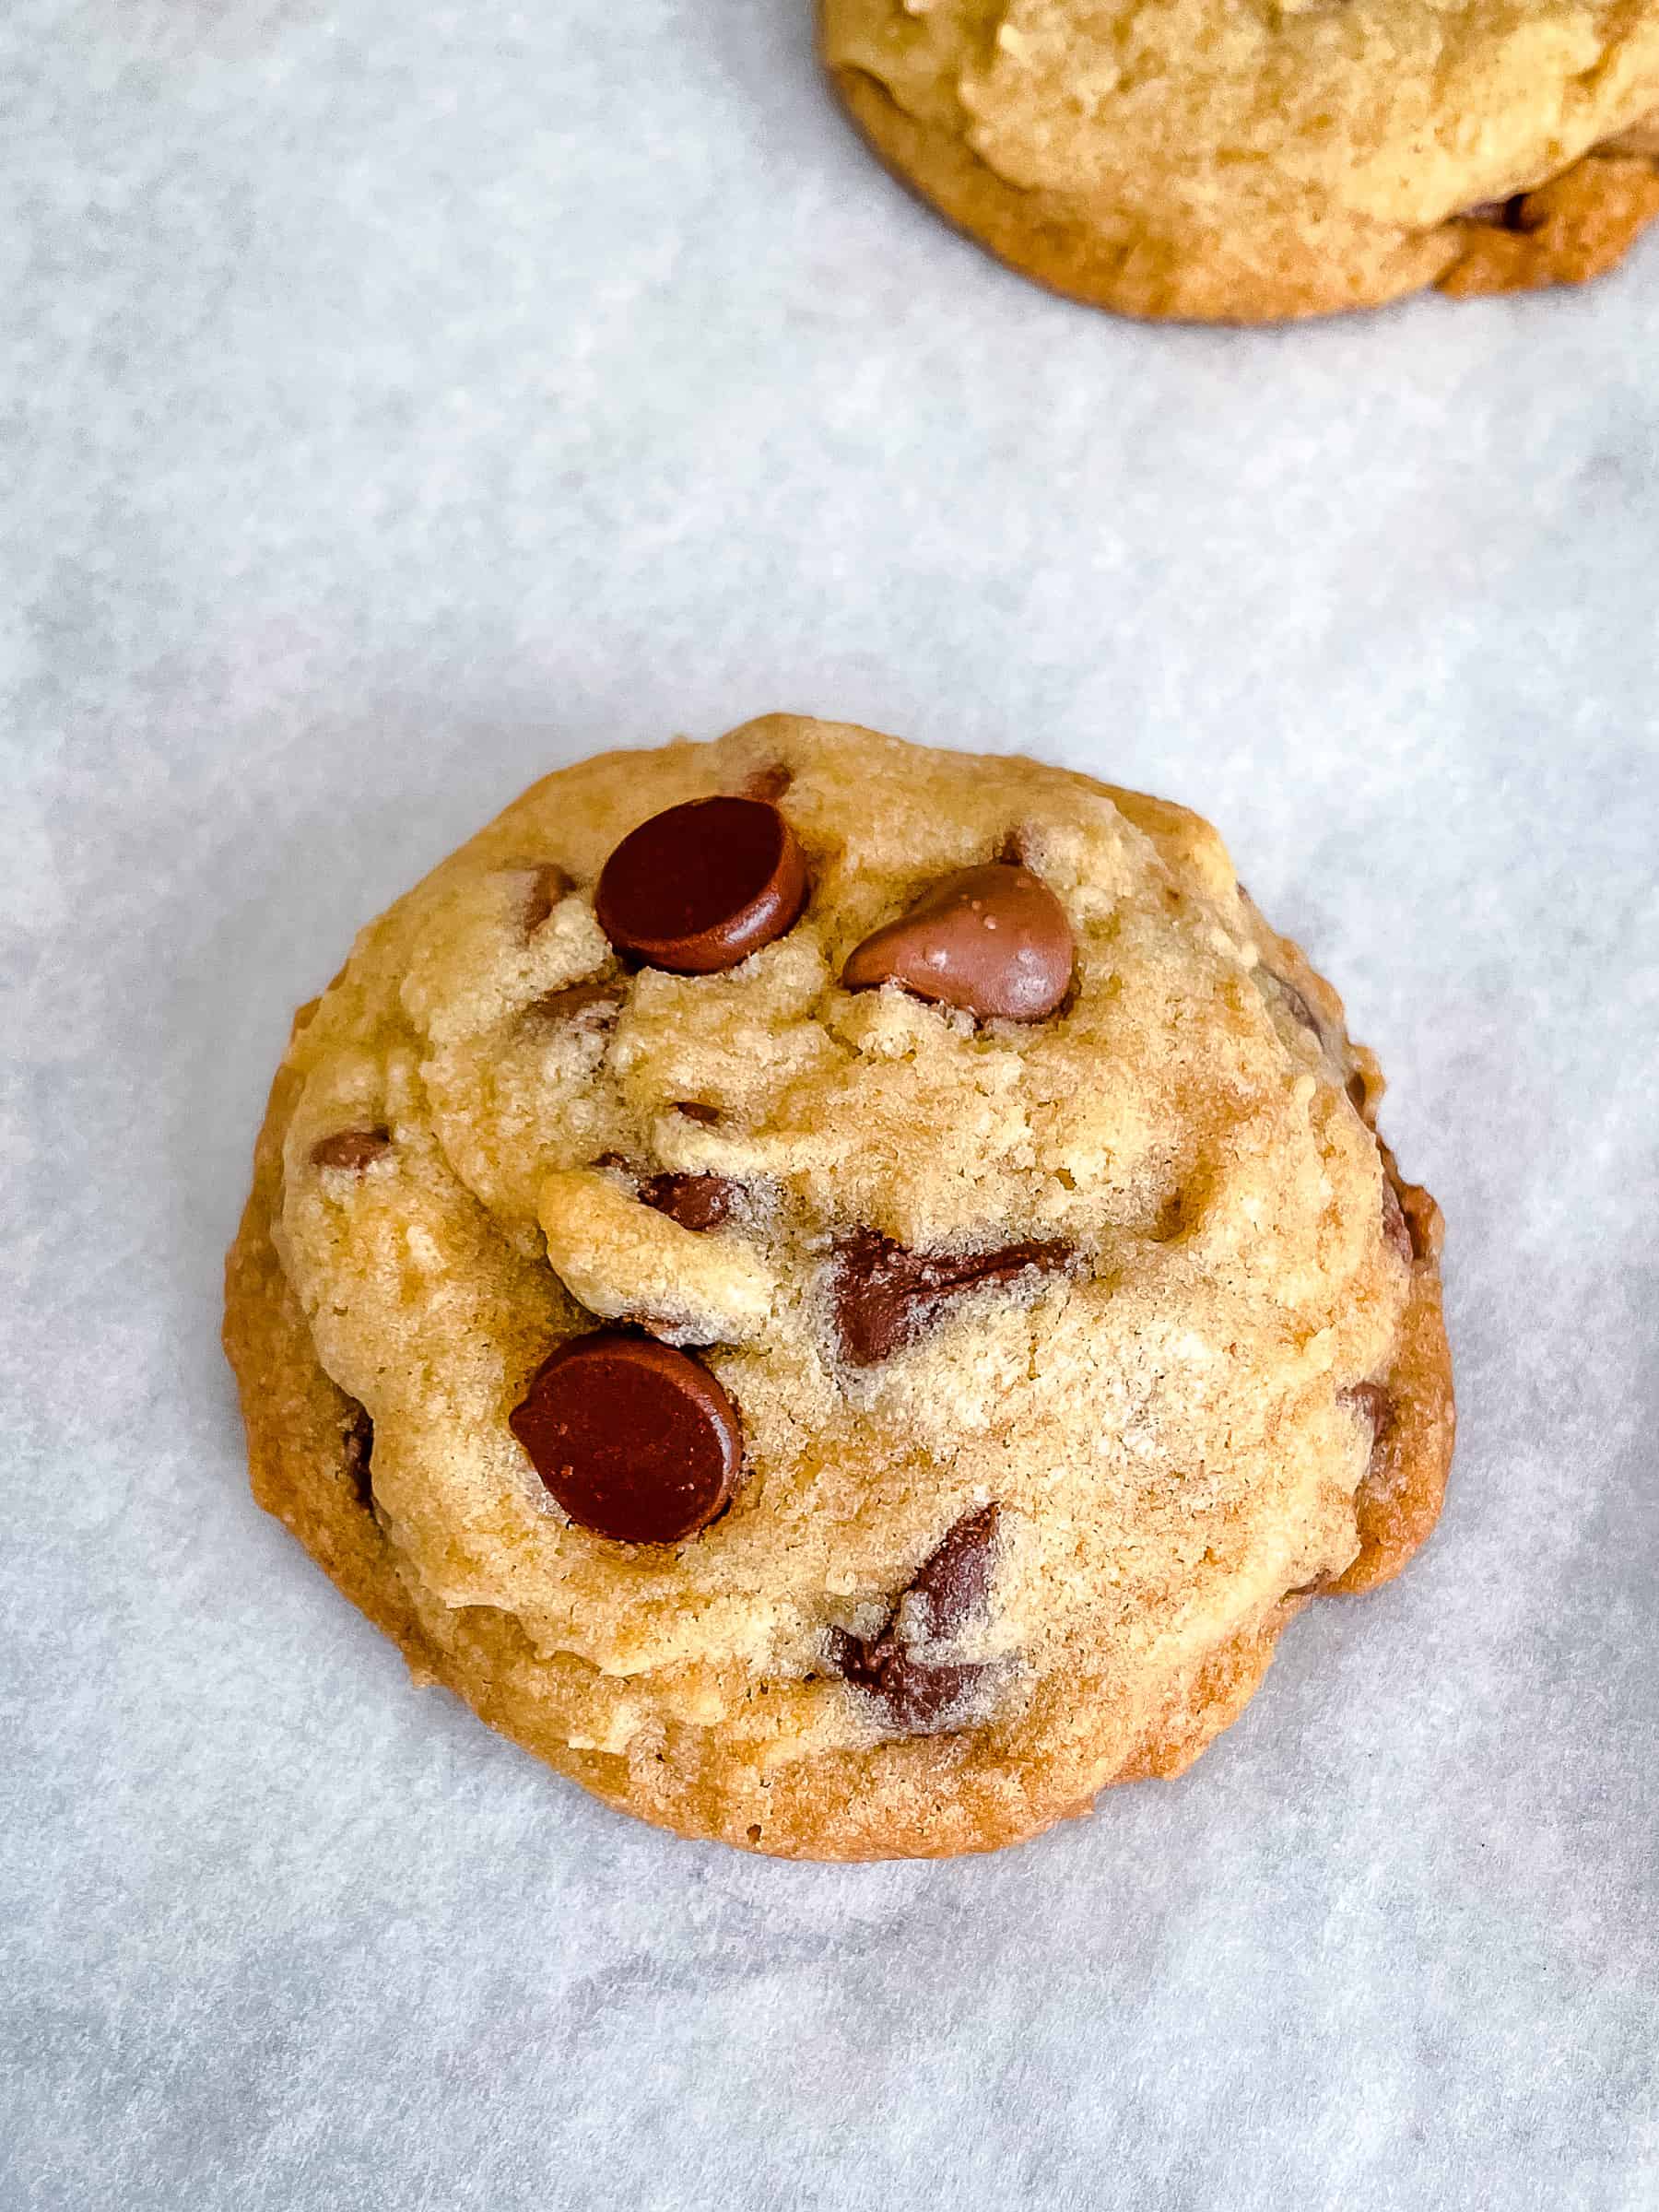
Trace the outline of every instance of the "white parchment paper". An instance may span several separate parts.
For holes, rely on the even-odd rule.
[[[856,2206],[1649,2212],[1659,2201],[1659,243],[1583,295],[1401,311],[1288,333],[1159,332],[1068,309],[994,267],[882,176],[817,88],[805,0],[471,0],[466,7],[268,0],[11,0],[0,22],[2,500],[0,1355],[0,2205],[130,2212]],[[1221,826],[1256,897],[1339,983],[1394,1080],[1385,1126],[1444,1205],[1464,1439],[1442,1529],[1402,1583],[1299,1622],[1250,1714],[1182,1782],[1109,1794],[1096,1818],[988,1862],[798,1868],[680,1843],[600,1810],[404,1669],[246,1494],[230,1382],[218,1353],[218,1270],[289,1009],[333,972],[355,928],[536,773],[602,745],[709,734],[777,705],[862,720],[933,743],[1030,749],[1194,803]]]

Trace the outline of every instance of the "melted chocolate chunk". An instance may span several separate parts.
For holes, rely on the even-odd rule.
[[[373,1421],[363,1406],[355,1404],[347,1422],[343,1435],[344,1469],[365,1509],[372,1507],[371,1464],[374,1436]]]
[[[789,789],[794,780],[794,771],[782,763],[775,763],[756,772],[746,782],[741,796],[773,806]]]
[[[1032,1269],[1049,1273],[1065,1272],[1077,1262],[1076,1249],[1065,1241],[1026,1241],[993,1252],[975,1254],[919,1255],[867,1229],[856,1230],[837,1247],[831,1290],[837,1331],[843,1357],[854,1367],[877,1366],[941,1321],[950,1301],[975,1289],[1006,1285]]]
[[[570,879],[562,869],[553,864],[545,864],[535,868],[524,908],[524,926],[526,936],[534,935],[547,920],[554,908],[571,888]]]
[[[674,1110],[686,1118],[700,1124],[709,1125],[716,1124],[720,1118],[719,1109],[698,1101],[682,1100],[676,1103]]]
[[[832,1631],[828,1643],[828,1662],[851,1686],[876,1700],[888,1724],[911,1735],[940,1733],[966,1723],[970,1707],[992,1669],[982,1663],[938,1661],[919,1655],[934,1643],[949,1641],[984,1615],[994,1563],[999,1510],[994,1502],[956,1524],[919,1571],[878,1634],[865,1641],[841,1629]]]
[[[571,1022],[598,1007],[606,1010],[601,1019],[613,1019],[620,1007],[627,987],[619,978],[591,980],[566,985],[545,994],[526,1007],[526,1017],[540,1023],[559,1024]]]
[[[983,1614],[987,1603],[1001,1509],[994,1502],[956,1523],[919,1571],[907,1591],[906,1617],[913,1641],[947,1641]]]
[[[1341,1402],[1353,1406],[1370,1422],[1375,1437],[1381,1437],[1392,1418],[1393,1401],[1390,1392],[1381,1383],[1368,1382],[1354,1386],[1339,1394]]]
[[[333,1169],[359,1173],[389,1149],[392,1143],[390,1132],[383,1126],[342,1130],[321,1139],[313,1146],[311,1156],[312,1164],[321,1169]]]
[[[639,1194],[642,1202],[691,1231],[705,1231],[720,1226],[727,1219],[739,1187],[735,1182],[715,1173],[664,1172],[641,1183]]]

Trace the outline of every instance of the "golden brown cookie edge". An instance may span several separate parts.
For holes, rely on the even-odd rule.
[[[1457,217],[1419,236],[1402,236],[1359,276],[1313,248],[1273,269],[1214,271],[1147,239],[1107,240],[1064,194],[1011,186],[981,160],[957,134],[912,117],[870,74],[824,58],[824,68],[841,102],[888,172],[968,237],[1017,273],[1064,298],[1140,320],[1246,325],[1311,319],[1386,304],[1431,288],[1460,299],[1585,282],[1612,269],[1659,213],[1659,159],[1601,147],[1518,198],[1525,229],[1471,217]]]

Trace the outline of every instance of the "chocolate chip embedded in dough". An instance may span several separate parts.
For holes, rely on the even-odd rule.
[[[1462,211],[1455,219],[1494,227],[1520,233],[1530,233],[1542,228],[1546,218],[1530,204],[1532,194],[1523,192],[1505,200],[1477,204]]]
[[[373,1422],[365,1407],[355,1401],[343,1430],[343,1453],[345,1471],[365,1508],[372,1507],[372,1456],[374,1435]]]
[[[747,780],[741,795],[749,799],[774,805],[787,792],[794,781],[794,771],[781,763],[776,763],[757,771]]]
[[[994,1502],[958,1522],[921,1568],[877,1636],[860,1640],[842,1629],[832,1631],[828,1642],[828,1662],[850,1685],[876,1700],[886,1724],[911,1735],[939,1733],[964,1724],[994,1669],[982,1663],[930,1660],[920,1655],[930,1645],[957,1636],[984,1614],[995,1559],[1000,1509]]]
[[[688,1119],[702,1125],[712,1125],[721,1119],[719,1108],[698,1101],[683,1100],[675,1104],[674,1111]]]
[[[733,1180],[712,1173],[664,1172],[641,1183],[639,1194],[642,1202],[691,1231],[705,1231],[720,1226],[727,1219],[740,1186]]]
[[[540,1366],[509,1423],[551,1495],[572,1521],[600,1536],[634,1544],[673,1544],[705,1528],[730,1503],[743,1459],[738,1411],[715,1377],[686,1354],[652,1338],[602,1329],[563,1344]]]
[[[924,1564],[905,1594],[906,1623],[913,1641],[940,1641],[956,1635],[985,1611],[995,1555],[1001,1509],[994,1501],[957,1522]]]
[[[589,980],[562,986],[541,996],[525,1007],[525,1018],[538,1023],[559,1025],[575,1021],[579,1018],[592,1015],[594,1026],[617,1015],[626,994],[626,984],[619,977],[602,980]]]
[[[570,878],[562,869],[553,863],[536,866],[532,874],[524,909],[523,923],[526,936],[534,935],[547,919],[553,909],[566,895],[571,887]]]
[[[617,949],[650,966],[678,973],[701,974],[725,971],[792,929],[806,900],[807,879],[804,856],[789,824],[776,807],[762,800],[721,795],[676,806],[648,819],[621,841],[606,861],[599,880],[594,909],[601,927]]]
[[[382,1126],[341,1130],[321,1139],[312,1147],[311,1159],[315,1167],[359,1173],[391,1149],[392,1140],[389,1130]]]
[[[1352,1406],[1371,1425],[1374,1438],[1382,1435],[1393,1414],[1393,1396],[1385,1385],[1367,1381],[1339,1393],[1340,1402]]]
[[[1075,949],[1073,932],[1060,902],[1041,878],[1023,866],[999,862],[959,872],[933,886],[903,917],[866,936],[844,963],[842,985],[855,992],[893,982],[929,1002],[951,1006],[984,1018],[1040,1021],[1058,1007],[1071,983]]]
[[[1009,1284],[1029,1271],[1066,1272],[1078,1262],[1076,1248],[1065,1241],[1026,1241],[985,1253],[923,1255],[911,1251],[865,1228],[843,1238],[837,1246],[830,1284],[836,1329],[843,1357],[854,1367],[877,1366],[943,1320],[949,1303],[971,1291]]]
[[[1409,1265],[1415,1257],[1414,1240],[1398,1194],[1392,1181],[1385,1172],[1382,1184],[1382,1215],[1384,1239],[1403,1261]]]

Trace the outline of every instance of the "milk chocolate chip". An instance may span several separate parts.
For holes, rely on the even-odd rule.
[[[728,1179],[714,1173],[664,1172],[641,1183],[639,1194],[642,1202],[690,1231],[703,1231],[721,1226],[728,1217],[739,1185]]]
[[[736,1485],[743,1452],[738,1412],[716,1379],[688,1355],[653,1339],[602,1329],[562,1345],[542,1364],[509,1422],[550,1493],[573,1522],[602,1536],[629,1543],[672,1544],[707,1526],[728,1504]]]
[[[922,1255],[865,1229],[853,1231],[838,1244],[831,1290],[837,1331],[843,1355],[853,1367],[876,1366],[939,1322],[951,1300],[978,1288],[1006,1285],[1030,1270],[1062,1273],[1077,1263],[1076,1248],[1064,1241],[1026,1241],[986,1253]]]
[[[390,1132],[382,1126],[343,1130],[319,1140],[312,1147],[311,1158],[315,1167],[359,1173],[389,1149],[392,1142]]]
[[[678,973],[700,974],[727,970],[791,929],[805,905],[807,885],[805,859],[789,824],[775,806],[760,799],[721,795],[675,806],[647,820],[622,841],[607,860],[599,879],[594,909],[601,926],[616,948],[648,965]]]
[[[1075,948],[1072,930],[1063,907],[1042,881],[1024,866],[999,862],[961,871],[938,882],[900,920],[875,932],[855,948],[842,970],[843,987],[856,992],[893,982],[924,1000],[967,1010],[978,1017],[1037,1022],[1054,1011],[1070,985]]]
[[[999,1509],[994,1502],[957,1523],[924,1563],[879,1632],[866,1641],[837,1629],[829,1640],[829,1662],[849,1683],[877,1700],[888,1724],[909,1734],[938,1733],[964,1724],[970,1705],[992,1671],[984,1664],[931,1660],[920,1654],[935,1643],[950,1641],[984,1614],[995,1557]]]

